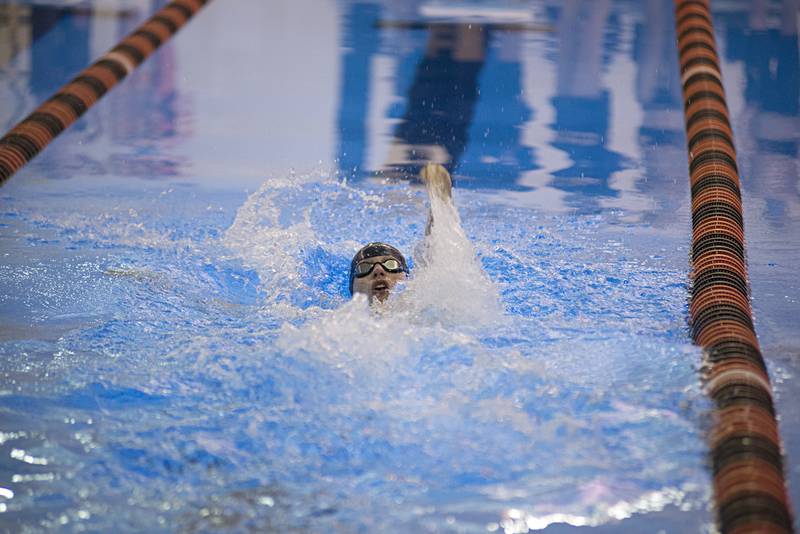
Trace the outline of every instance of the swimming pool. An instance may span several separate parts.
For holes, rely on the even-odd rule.
[[[0,190],[2,197],[2,426],[0,430],[0,526],[13,530],[129,531],[566,532],[588,525],[600,532],[709,531],[712,519],[704,437],[711,414],[699,383],[700,351],[690,343],[687,321],[690,228],[689,193],[671,2],[388,3],[381,2],[213,2],[177,36]],[[797,503],[800,420],[786,407],[797,393],[798,205],[798,73],[796,20],[779,11],[791,4],[728,2],[714,12],[740,159],[756,326],[775,384],[792,494]],[[95,2],[83,7],[20,2],[3,6],[2,110],[6,129],[155,10],[150,2]],[[387,239],[418,260],[415,248],[425,231],[424,191],[402,178],[425,158],[453,165],[460,225],[447,225],[448,261],[427,285],[412,279],[393,314],[375,316],[347,294],[347,270],[352,253],[367,240]]]

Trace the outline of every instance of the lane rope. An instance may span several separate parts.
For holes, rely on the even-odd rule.
[[[692,290],[690,307],[691,329],[694,341],[703,348],[706,360],[705,387],[716,406],[714,426],[709,437],[717,520],[721,532],[734,534],[755,533],[793,533],[793,518],[785,481],[782,450],[769,379],[753,325],[745,254],[744,231],[740,184],[732,129],[725,97],[708,0],[675,0],[676,30],[683,92],[692,204]]]
[[[78,119],[104,95],[134,70],[161,45],[168,40],[194,16],[210,0],[174,0],[157,12],[98,60],[79,74],[0,139],[0,186],[40,152],[57,136]]]

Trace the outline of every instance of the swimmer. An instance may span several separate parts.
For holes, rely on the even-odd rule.
[[[397,248],[381,242],[373,242],[367,244],[357,252],[351,262],[349,282],[349,288],[352,295],[358,293],[366,295],[371,304],[376,299],[380,302],[384,302],[399,282],[406,279],[409,271],[405,258]],[[429,197],[435,196],[448,202],[452,202],[452,183],[450,175],[445,168],[438,164],[429,163],[420,171],[420,178],[425,184]],[[426,235],[430,234],[433,218],[432,213],[429,213]]]

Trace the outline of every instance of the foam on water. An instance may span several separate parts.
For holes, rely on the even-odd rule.
[[[661,510],[680,509],[704,526],[708,499],[702,435],[704,401],[696,380],[697,351],[688,344],[685,323],[685,273],[656,259],[636,257],[596,216],[540,217],[524,209],[485,205],[477,192],[455,191],[455,206],[433,201],[434,225],[426,238],[427,207],[423,190],[404,184],[349,185],[323,173],[272,178],[239,205],[232,222],[220,219],[203,196],[180,206],[163,197],[131,201],[136,212],[108,208],[79,221],[52,209],[46,221],[31,221],[30,214],[44,211],[17,205],[17,223],[33,234],[48,232],[53,246],[75,247],[74,268],[43,264],[36,272],[44,296],[73,295],[69,302],[32,312],[46,322],[72,313],[70,325],[51,339],[4,341],[2,351],[24,356],[3,359],[3,372],[18,384],[2,397],[10,422],[8,446],[49,463],[36,467],[9,456],[0,467],[18,476],[9,505],[16,525],[59,525],[61,516],[99,531],[120,523],[138,531],[172,526],[190,531],[242,531],[263,530],[468,531],[541,529],[550,524],[595,525]],[[346,291],[350,257],[364,243],[375,239],[398,245],[413,263],[410,279],[385,304],[373,306]],[[0,273],[9,295],[29,282],[25,266],[8,265]],[[113,242],[134,224],[141,224],[141,239]],[[191,228],[183,226],[187,211],[193,214]],[[39,423],[26,423],[35,411]]]
[[[504,312],[500,303],[497,289],[489,280],[478,261],[474,248],[462,229],[460,219],[454,204],[428,192],[431,200],[430,212],[433,221],[428,234],[417,249],[420,268],[409,284],[409,292],[404,296],[408,306],[417,314],[442,320],[446,322],[479,328],[490,326],[504,316]]]
[[[284,304],[303,300],[291,297],[304,292],[316,298],[320,289],[303,281],[303,251],[315,247],[327,249],[329,254],[336,249],[348,251],[361,246],[350,241],[325,245],[323,236],[318,236],[311,223],[310,213],[316,206],[306,206],[298,223],[282,213],[276,202],[288,192],[302,191],[300,178],[285,181],[270,180],[239,209],[235,222],[225,234],[224,244],[241,256],[244,264],[258,270],[266,296],[265,311],[302,320],[299,327],[285,322],[277,344],[286,355],[301,352],[314,355],[340,367],[353,359],[375,366],[422,351],[426,343],[436,342],[446,345],[465,345],[478,342],[472,335],[504,319],[497,289],[488,279],[479,264],[471,243],[464,233],[454,205],[435,197],[430,208],[436,222],[416,247],[415,256],[417,264],[406,283],[401,283],[388,301],[371,306],[360,296],[331,310],[298,309]],[[350,197],[354,191],[343,184],[336,184],[341,189],[325,192],[328,197],[346,194]],[[362,202],[381,202],[380,198],[355,191]],[[362,222],[355,220],[353,231],[357,232]]]

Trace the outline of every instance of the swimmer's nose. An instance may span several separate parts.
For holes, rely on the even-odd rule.
[[[373,269],[373,277],[375,278],[380,277],[384,277],[386,276],[386,272],[382,266],[380,264],[376,264]]]

